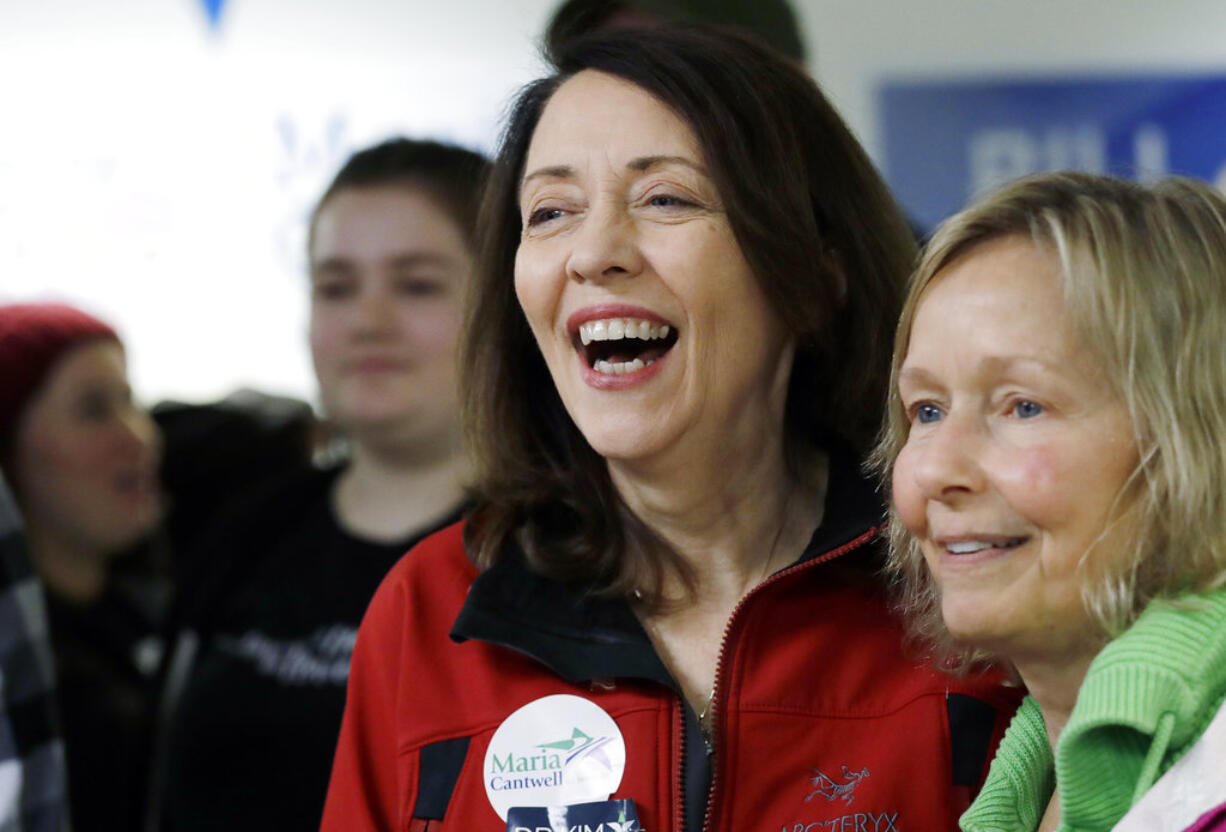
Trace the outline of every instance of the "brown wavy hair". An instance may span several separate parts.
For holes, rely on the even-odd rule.
[[[671,108],[694,132],[727,213],[731,229],[769,303],[797,344],[786,404],[785,443],[792,474],[802,479],[812,451],[840,441],[866,453],[881,417],[888,374],[889,344],[905,278],[915,256],[915,242],[907,223],[869,158],[813,81],[787,59],[747,37],[709,27],[658,27],[597,34],[567,43],[553,61],[556,72],[526,87],[513,103],[482,208],[479,255],[461,365],[467,438],[478,471],[466,541],[471,558],[483,568],[498,560],[509,540],[518,543],[532,569],[559,580],[581,582],[593,591],[624,595],[633,591],[648,608],[660,608],[662,583],[669,570],[690,582],[678,556],[627,508],[612,484],[605,461],[590,446],[566,412],[514,294],[513,269],[522,229],[518,195],[525,157],[541,113],[558,86],[582,70],[597,70],[633,83]]]

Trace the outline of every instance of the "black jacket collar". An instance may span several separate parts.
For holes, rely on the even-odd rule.
[[[533,657],[569,682],[611,678],[642,678],[676,687],[630,607],[623,599],[597,596],[579,587],[557,582],[529,570],[518,546],[510,543],[497,563],[476,578],[450,633],[456,642],[472,639],[506,647]],[[858,462],[848,451],[831,452],[829,482],[823,520],[798,562],[811,560],[845,545],[881,523],[884,510],[874,485],[862,475]]]

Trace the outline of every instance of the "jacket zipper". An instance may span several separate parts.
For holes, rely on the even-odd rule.
[[[710,706],[711,736],[716,739],[715,753],[711,755],[711,784],[708,792],[702,832],[711,832],[714,828],[713,807],[720,781],[720,759],[723,745],[717,741],[722,733],[722,712],[720,698],[725,670],[725,655],[740,613],[750,599],[768,586],[800,572],[830,561],[862,546],[881,533],[883,527],[873,527],[848,543],[810,560],[787,568],[776,573],[752,589],[737,603],[725,627],[718,654],[714,684]]]
[[[673,815],[673,824],[671,829],[679,832],[683,832],[685,824],[685,782],[686,750],[684,716],[684,704],[679,693],[673,705],[674,723],[673,759],[679,761],[674,779],[675,809]]]

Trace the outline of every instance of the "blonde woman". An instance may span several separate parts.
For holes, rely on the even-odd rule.
[[[901,585],[913,628],[942,647],[954,665],[989,659],[1012,666],[1030,691],[995,757],[982,793],[961,819],[962,830],[1226,830],[1226,538],[1226,450],[1226,359],[1226,201],[1206,185],[1176,179],[1151,187],[1074,173],[1021,180],[950,220],[936,233],[911,284],[896,339],[887,429],[877,453],[878,466],[892,482],[892,567]]]

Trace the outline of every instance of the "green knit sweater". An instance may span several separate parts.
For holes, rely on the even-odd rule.
[[[959,820],[964,832],[1035,832],[1058,780],[1060,787],[1061,832],[1102,832],[1110,830],[1163,773],[1195,743],[1226,698],[1226,594],[1226,590],[1181,598],[1177,603],[1154,601],[1127,632],[1108,644],[1090,665],[1070,718],[1058,741],[1054,759],[1037,701],[1027,696],[1007,730],[979,797]]]

